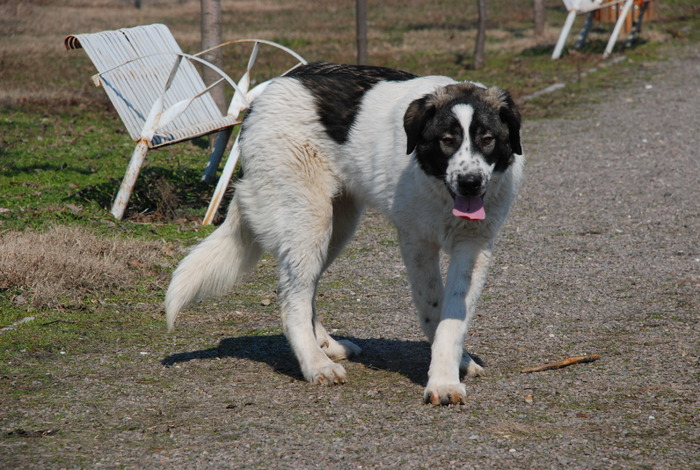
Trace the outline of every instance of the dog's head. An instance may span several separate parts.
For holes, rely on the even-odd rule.
[[[505,172],[513,162],[515,154],[522,154],[520,139],[520,114],[510,95],[497,87],[485,88],[477,84],[466,82],[446,86],[411,103],[404,116],[404,127],[407,137],[407,154],[415,153],[415,157],[422,170],[428,175],[443,180],[455,201],[455,215],[469,219],[483,218],[483,197],[494,173]]]

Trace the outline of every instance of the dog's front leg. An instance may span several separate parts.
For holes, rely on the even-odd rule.
[[[483,285],[491,256],[490,247],[463,246],[453,252],[448,270],[440,321],[437,327],[432,345],[432,353],[429,378],[424,397],[425,403],[438,404],[453,404],[466,403],[466,387],[460,380],[460,366],[463,362],[464,344],[468,326]]]
[[[440,249],[439,245],[424,241],[415,241],[408,235],[401,233],[399,237],[402,255],[411,287],[413,301],[416,308],[419,323],[429,342],[433,343],[436,329],[439,323],[444,290],[439,261]]]

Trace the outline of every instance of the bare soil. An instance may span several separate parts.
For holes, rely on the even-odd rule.
[[[698,200],[700,105],[700,49],[695,45],[661,64],[633,64],[634,77],[623,87],[593,96],[589,105],[571,110],[564,118],[526,122],[523,133],[528,159],[526,184],[497,246],[495,260],[467,345],[486,362],[489,376],[468,380],[469,401],[465,406],[434,407],[421,404],[430,353],[418,330],[392,228],[371,212],[355,240],[323,281],[318,304],[328,328],[362,346],[363,355],[345,363],[350,383],[325,389],[304,383],[280,330],[274,294],[274,262],[266,260],[250,283],[226,298],[204,303],[182,315],[176,334],[151,343],[106,344],[76,355],[67,350],[37,358],[47,375],[32,382],[19,377],[1,376],[0,463],[3,468],[354,468],[700,468],[700,349],[698,315],[700,308],[700,207]],[[590,352],[601,355],[600,360],[553,371],[521,375],[523,368]],[[148,316],[159,310],[157,303],[144,307]]]

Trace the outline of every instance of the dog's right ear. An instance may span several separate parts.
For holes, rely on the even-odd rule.
[[[432,117],[435,112],[435,107],[432,95],[427,95],[412,102],[409,106],[404,116],[404,128],[407,138],[407,154],[411,154],[415,149],[422,136],[423,130],[426,124]]]

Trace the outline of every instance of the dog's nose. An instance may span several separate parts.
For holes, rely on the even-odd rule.
[[[476,196],[481,194],[482,184],[483,182],[481,176],[472,174],[465,175],[459,176],[458,181],[458,186],[460,194],[466,196]]]

